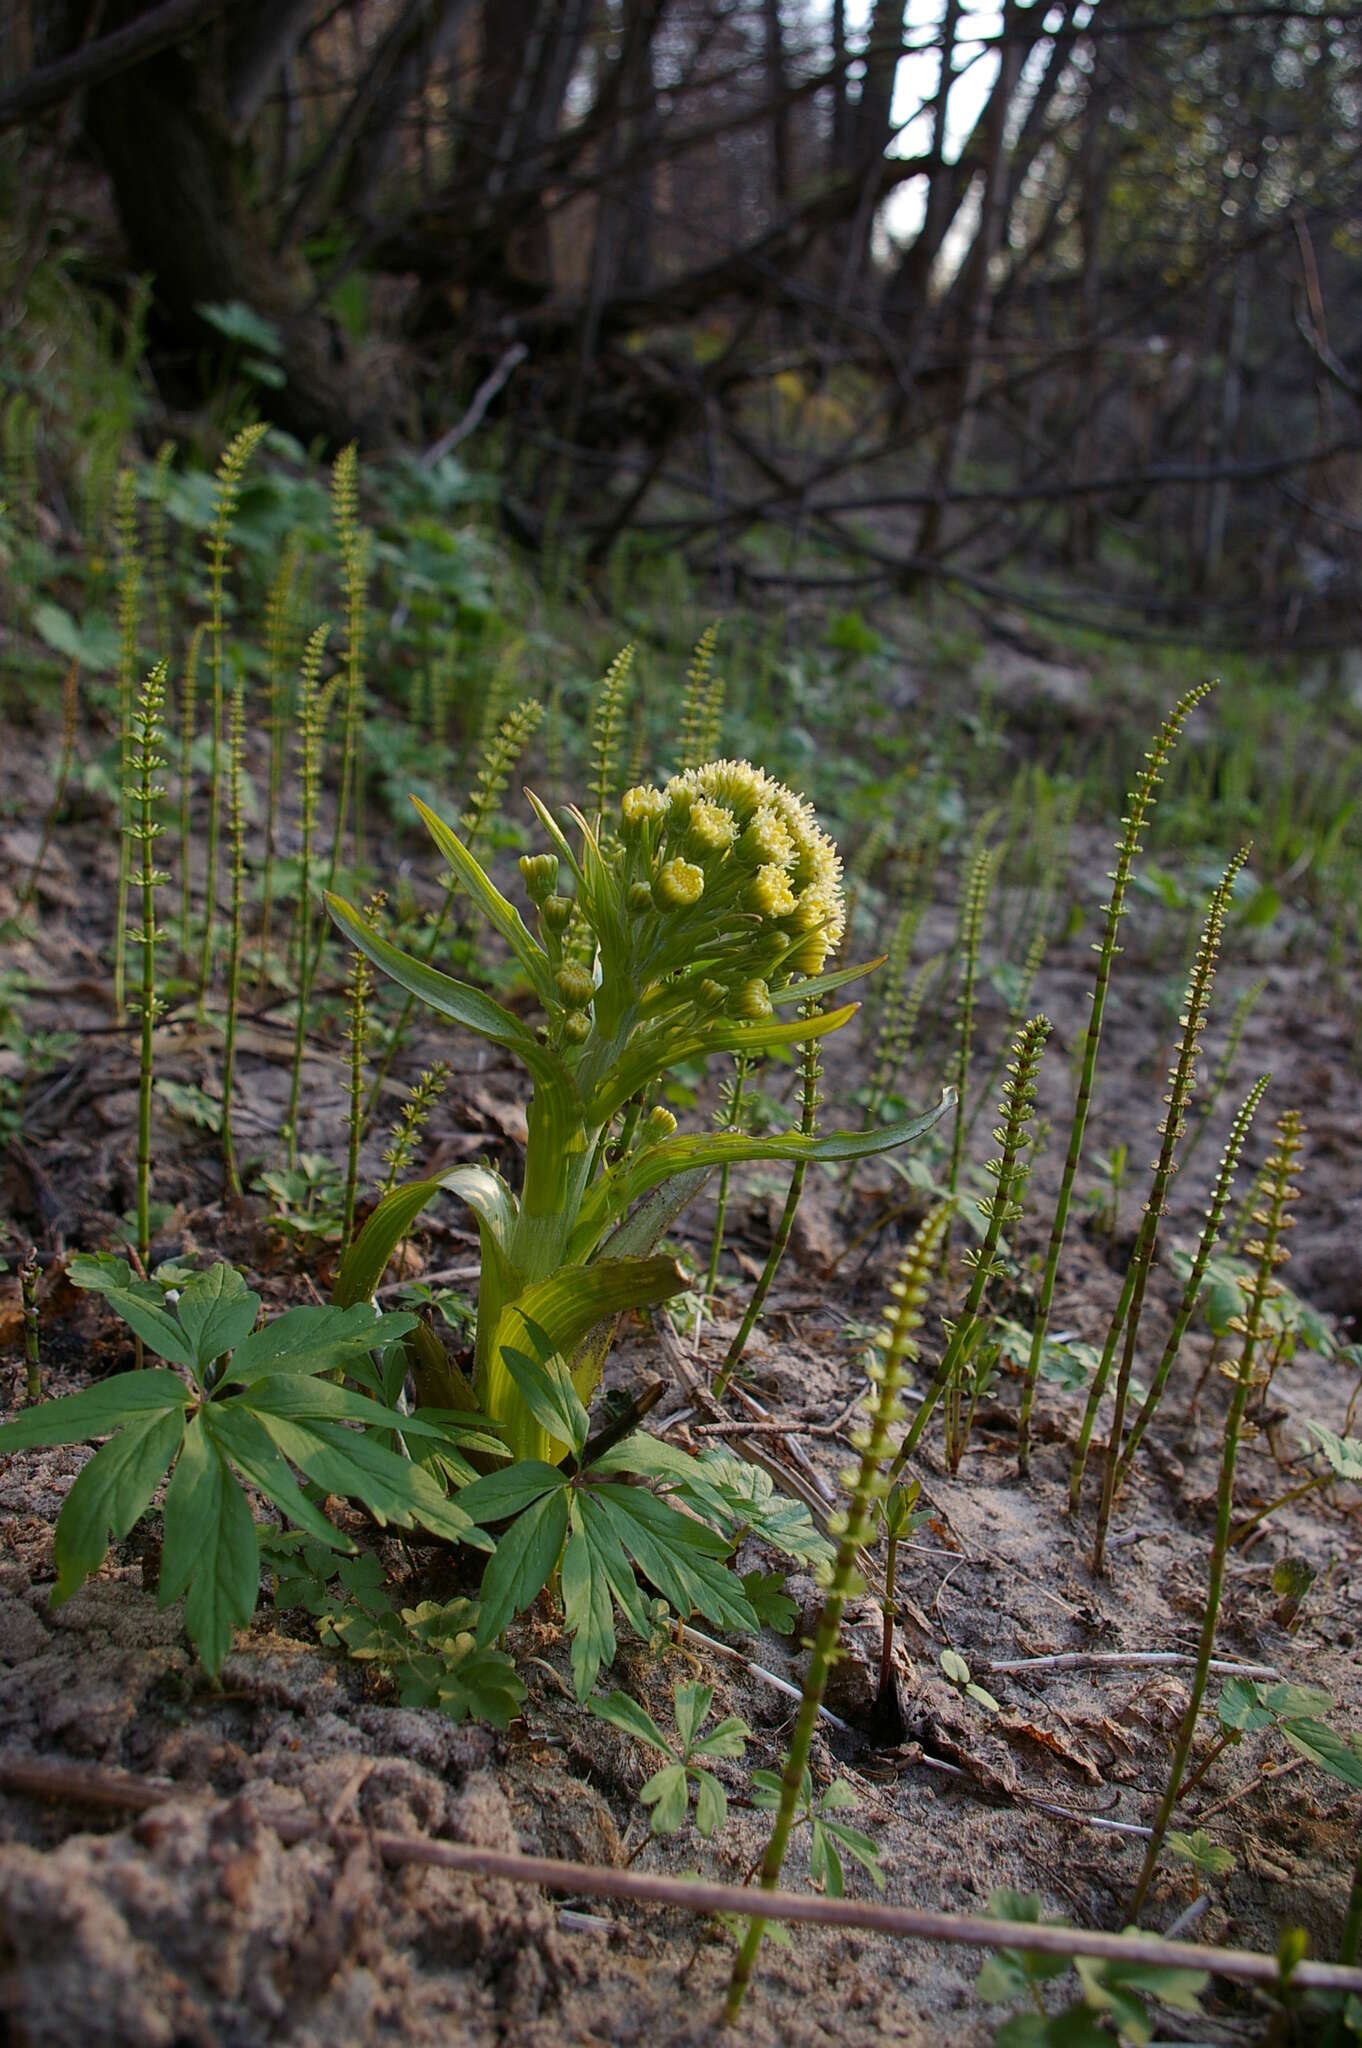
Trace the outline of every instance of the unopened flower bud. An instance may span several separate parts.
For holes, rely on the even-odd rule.
[[[558,870],[558,857],[552,853],[521,856],[519,864],[523,885],[531,902],[541,905],[556,889]]]
[[[571,919],[573,905],[571,899],[560,895],[549,895],[540,906],[540,912],[544,925],[551,931],[560,933],[566,929]]]
[[[689,823],[692,841],[703,855],[714,855],[726,851],[733,843],[737,835],[737,825],[733,814],[727,807],[701,797],[691,807]]]
[[[594,977],[589,970],[575,962],[566,962],[556,973],[555,980],[557,988],[566,1005],[572,1010],[584,1010],[592,1001],[596,992]]]
[[[705,978],[701,982],[697,991],[697,1000],[702,1008],[713,1009],[721,1008],[726,999],[726,992],[723,985],[711,978]]]
[[[628,886],[626,898],[628,908],[634,915],[642,915],[654,907],[653,891],[646,882],[636,881]]]
[[[637,785],[626,791],[621,800],[621,817],[624,830],[631,834],[642,831],[644,827],[663,818],[668,810],[667,800],[659,789],[648,785]]]
[[[645,1130],[648,1137],[654,1140],[661,1140],[673,1134],[677,1128],[677,1120],[671,1111],[659,1105],[651,1110],[646,1121]]]
[[[570,1045],[581,1045],[589,1037],[592,1026],[590,1017],[585,1010],[570,1010],[564,1015],[562,1029],[564,1038]]]
[[[704,891],[704,876],[700,867],[681,858],[675,858],[663,864],[654,883],[654,899],[659,909],[678,909],[692,906],[698,902]]]
[[[752,979],[741,984],[735,993],[733,1006],[735,1014],[745,1021],[757,1022],[770,1017],[774,1013],[767,984],[762,979]]]

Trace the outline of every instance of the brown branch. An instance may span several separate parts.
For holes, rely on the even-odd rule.
[[[288,1845],[322,1838],[347,1849],[368,1846],[392,1865],[418,1864],[562,1892],[666,1906],[707,1915],[722,1912],[779,1921],[854,1928],[866,1932],[980,1948],[1003,1947],[1065,1957],[1086,1956],[1156,1968],[1183,1968],[1270,1987],[1281,1985],[1277,1957],[1242,1949],[1204,1946],[1139,1934],[1119,1934],[957,1915],[865,1901],[767,1891],[496,1850],[390,1831],[330,1824],[324,1817],[298,1813],[263,1814],[247,1800],[202,1802],[217,1814],[235,1810],[267,1827]],[[33,1759],[0,1760],[0,1789],[36,1798],[112,1811],[147,1812],[181,1796],[177,1788],[151,1784],[123,1774]],[[1294,1967],[1290,1981],[1297,1988],[1362,1994],[1362,1969],[1306,1960]]]
[[[230,0],[164,0],[162,4],[121,29],[101,37],[71,55],[34,70],[0,96],[0,130],[21,123],[78,92],[113,77],[178,42],[229,9]]]

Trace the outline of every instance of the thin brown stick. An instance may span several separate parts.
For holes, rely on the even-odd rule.
[[[322,1817],[297,1813],[261,1814],[246,1801],[193,1801],[222,1814],[236,1806],[290,1845],[322,1837],[345,1849],[367,1845],[392,1865],[419,1864],[572,1894],[667,1906],[708,1914],[725,1912],[763,1919],[855,1928],[866,1932],[973,1947],[1003,1947],[1064,1956],[1082,1955],[1155,1967],[1207,1970],[1243,1982],[1276,1986],[1281,1974],[1275,1956],[1157,1938],[987,1919],[856,1900],[745,1889],[735,1885],[670,1878],[655,1873],[604,1867],[352,1826],[329,1826]],[[35,1759],[0,1759],[0,1790],[58,1802],[142,1813],[181,1796],[176,1789],[111,1772]],[[1306,1960],[1292,1970],[1296,1988],[1362,1993],[1362,1969]]]

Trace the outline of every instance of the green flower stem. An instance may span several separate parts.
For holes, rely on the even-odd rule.
[[[199,1004],[204,1002],[212,973],[220,830],[220,757],[222,740],[224,653],[224,599],[225,575],[233,521],[245,468],[268,429],[264,423],[243,428],[227,447],[218,468],[215,518],[209,545],[210,610],[208,637],[211,702],[210,724],[211,742],[208,834],[203,928],[198,975]]]
[[[192,908],[190,842],[191,826],[192,754],[195,732],[198,664],[206,627],[201,623],[195,627],[189,644],[181,690],[180,714],[181,724],[180,742],[178,847],[181,878],[181,898],[179,922],[179,950],[181,961],[187,964],[190,958]]]
[[[227,1194],[236,1198],[242,1191],[235,1155],[231,1123],[243,944],[243,913],[245,850],[244,777],[243,759],[245,726],[244,679],[238,676],[233,689],[229,725],[228,804],[231,874],[231,902],[227,999],[223,1052],[221,1137]]]
[[[984,1240],[974,1259],[971,1283],[961,1315],[954,1325],[930,1387],[893,1462],[889,1477],[892,1485],[915,1450],[937,1404],[975,1343],[985,1289],[994,1272],[1004,1224],[1019,1216],[1021,1195],[1030,1171],[1028,1131],[1036,1089],[1036,1075],[1052,1027],[1049,1018],[1039,1013],[1022,1028],[1015,1040],[1000,1103],[1001,1127],[997,1134],[1002,1156],[989,1167],[997,1183],[997,1194],[979,1205],[986,1224]]]
[[[800,1201],[807,1170],[807,1161],[801,1159],[794,1164],[786,1200],[761,1274],[749,1300],[742,1322],[732,1341],[711,1391],[715,1399],[722,1399],[758,1319],[785,1254]],[[816,1134],[821,1066],[819,1041],[811,1039],[802,1047],[800,1133],[810,1138]],[[805,1015],[815,1015],[819,1007],[817,1000],[805,1006]]]
[[[1069,1139],[1046,1259],[1021,1398],[1018,1426],[1018,1465],[1023,1477],[1029,1470],[1031,1416],[1071,1204],[1091,1104],[1106,1002],[1131,872],[1141,846],[1139,837],[1156,802],[1163,771],[1190,715],[1215,685],[1207,682],[1184,693],[1165,720],[1131,792],[1106,911],[1087,1029],[1082,1043],[1080,1072]]]
[[[42,1375],[39,1342],[39,1327],[36,1294],[39,1273],[36,1248],[29,1245],[19,1266],[26,1374],[25,1383],[26,1400],[31,1404],[39,1403],[42,1393]]]
[[[1217,1520],[1208,1576],[1207,1595],[1190,1698],[1179,1730],[1167,1786],[1153,1825],[1146,1856],[1127,1917],[1129,1924],[1137,1924],[1180,1792],[1209,1675],[1232,1526],[1236,1456],[1246,1405],[1255,1377],[1255,1363],[1267,1304],[1278,1290],[1274,1269],[1289,1256],[1279,1240],[1292,1223],[1287,1207],[1299,1194],[1290,1179],[1301,1144],[1303,1125],[1298,1113],[1289,1110],[1277,1121],[1278,1138],[1268,1162],[1266,1207],[1257,1215],[1264,1234],[1251,1247],[1256,1264],[1245,1312],[1239,1323],[1243,1338],[1225,1430],[1217,1502]]]
[[[353,1234],[358,1185],[359,1155],[364,1123],[364,1068],[367,1046],[369,1001],[373,987],[373,976],[368,960],[357,950],[353,955],[350,968],[348,1033],[350,1049],[347,1127],[347,1164],[344,1191],[344,1211],[342,1241],[348,1244]],[[380,891],[367,903],[364,915],[371,927],[377,925],[385,899]]]
[[[133,730],[132,771],[135,777],[134,809],[128,830],[139,846],[138,879],[141,901],[141,926],[131,934],[141,947],[138,1136],[136,1173],[137,1252],[145,1274],[150,1250],[149,1194],[151,1170],[151,1116],[155,1024],[161,1009],[156,992],[156,957],[155,888],[167,878],[154,865],[155,841],[165,829],[156,817],[156,803],[165,792],[153,781],[156,771],[165,764],[157,749],[161,738],[159,718],[164,698],[165,662],[159,662],[151,672],[140,693]]]
[[[915,1349],[913,1333],[921,1324],[921,1311],[950,1210],[943,1202],[924,1219],[906,1253],[893,1288],[895,1305],[882,1338],[883,1361],[871,1371],[876,1390],[869,1426],[859,1434],[860,1458],[815,1637],[796,1722],[782,1772],[780,1802],[760,1870],[760,1886],[769,1892],[777,1887],[791,1834],[798,1817],[802,1780],[825,1688],[837,1648],[845,1604],[860,1587],[859,1554],[870,1537],[876,1504],[885,1491],[883,1472],[893,1431],[901,1416],[899,1397],[905,1363]],[[723,2016],[726,2025],[737,2021],[765,1931],[765,1921],[752,1919],[734,1963]]]
[[[1265,1073],[1254,1083],[1236,1115],[1222,1159],[1206,1214],[1201,1237],[1166,1344],[1146,1397],[1132,1425],[1119,1458],[1116,1477],[1116,1492],[1124,1485],[1138,1447],[1161,1400],[1185,1334],[1195,1312],[1205,1274],[1227,1212],[1235,1175],[1251,1124],[1270,1077]]]
[[[297,1160],[297,1127],[312,978],[313,957],[310,942],[312,864],[316,824],[324,711],[319,689],[320,671],[329,628],[322,624],[310,636],[301,663],[298,718],[301,757],[300,770],[301,835],[298,907],[298,993],[290,1092],[285,1129],[288,1167],[292,1170]]]
[[[120,748],[120,831],[114,945],[113,990],[115,1015],[121,1023],[125,1008],[127,906],[131,875],[131,824],[134,812],[133,763],[135,707],[133,677],[137,662],[141,568],[139,554],[135,472],[126,467],[118,475],[115,499],[115,523],[120,567],[118,602],[120,637],[118,684]]]
[[[1231,859],[1209,900],[1185,994],[1178,1054],[1170,1075],[1159,1153],[1153,1168],[1150,1190],[1116,1314],[1112,1321],[1099,1367],[1091,1385],[1070,1473],[1069,1512],[1078,1512],[1088,1449],[1122,1327],[1124,1342],[1117,1378],[1092,1561],[1094,1575],[1102,1573],[1130,1380],[1156,1239],[1167,1205],[1168,1191],[1177,1168],[1176,1153],[1195,1086],[1196,1061],[1207,1018],[1230,892],[1249,851],[1246,846]]]
[[[710,1301],[715,1293],[725,1232],[731,1170],[726,1164],[720,1171],[710,1252],[703,1290],[704,1302]],[[740,1055],[736,1059],[723,1128],[730,1132],[740,1131],[748,1064]],[[717,1385],[714,1391],[716,1396],[722,1391]]]
[[[265,617],[269,749],[262,906],[257,976],[262,987],[266,976],[273,907],[274,866],[277,853],[277,830],[284,750],[285,712],[285,681],[294,635],[294,589],[301,550],[297,539],[291,535],[284,545],[279,567],[268,596]]]
[[[333,467],[332,508],[346,602],[347,638],[338,803],[326,887],[334,890],[352,801],[358,813],[356,789],[362,705],[367,559],[367,539],[358,525],[358,451],[353,442],[339,452]],[[319,927],[319,946],[325,937],[325,924]]]

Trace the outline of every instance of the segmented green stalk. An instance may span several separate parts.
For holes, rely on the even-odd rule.
[[[685,681],[680,712],[678,769],[682,771],[700,766],[714,755],[705,746],[709,686],[717,642],[719,626],[717,620],[706,626],[695,647]]]
[[[236,1163],[232,1130],[232,1108],[243,939],[243,914],[245,861],[244,752],[245,723],[244,678],[238,674],[232,693],[229,722],[228,761],[228,814],[231,882],[230,926],[227,1001],[223,1051],[221,1135],[226,1189],[234,1197],[242,1192]]]
[[[1137,1924],[1180,1792],[1209,1675],[1232,1525],[1236,1455],[1248,1397],[1255,1378],[1255,1362],[1267,1304],[1281,1290],[1273,1274],[1289,1255],[1280,1238],[1294,1225],[1288,1210],[1300,1191],[1291,1183],[1305,1128],[1297,1111],[1288,1111],[1278,1120],[1276,1141],[1269,1157],[1265,1206],[1254,1216],[1263,1233],[1247,1247],[1256,1262],[1245,1311],[1238,1323],[1243,1341],[1237,1366],[1222,1368],[1234,1383],[1226,1424],[1217,1500],[1217,1515],[1204,1614],[1190,1696],[1177,1737],[1169,1779],[1152,1828],[1144,1862],[1127,1917],[1129,1924]]]
[[[286,1123],[287,1158],[290,1169],[297,1163],[297,1123],[310,998],[313,956],[310,936],[313,842],[315,833],[326,701],[319,687],[321,665],[330,628],[324,624],[314,629],[307,642],[301,662],[297,717],[300,751],[300,863],[296,943],[298,998],[290,1092]]]
[[[1203,1138],[1232,1071],[1249,1018],[1268,984],[1265,976],[1251,984],[1238,998],[1230,1022],[1223,1051],[1214,1071],[1204,1106],[1184,1148],[1182,1162],[1185,1168]]]
[[[845,1604],[862,1588],[857,1557],[871,1535],[876,1505],[887,1490],[883,1471],[892,1436],[903,1415],[899,1395],[908,1361],[916,1355],[915,1337],[950,1208],[943,1203],[928,1214],[912,1239],[891,1289],[894,1303],[879,1341],[884,1358],[870,1370],[875,1392],[869,1425],[855,1433],[860,1456],[845,1516],[839,1516],[840,1534],[789,1749],[782,1773],[780,1803],[759,1872],[763,1890],[776,1888],[798,1811],[801,1787],[826,1683],[836,1653]],[[764,1934],[765,1921],[753,1918],[734,1963],[724,2013],[725,2024],[737,2020]]]
[[[391,1129],[389,1143],[382,1156],[388,1172],[379,1186],[380,1197],[390,1192],[409,1165],[422,1132],[449,1079],[450,1067],[441,1060],[422,1072],[403,1105],[398,1120]]]
[[[154,462],[148,501],[147,528],[147,559],[154,614],[157,652],[168,662],[173,658],[172,629],[168,561],[166,505],[170,472],[177,450],[173,440],[165,439],[159,447]]]
[[[632,642],[623,649],[610,665],[598,689],[593,708],[591,751],[594,765],[591,789],[591,802],[598,819],[602,821],[613,805],[618,739],[635,650]]]
[[[343,704],[342,752],[336,820],[329,866],[328,888],[334,889],[340,865],[344,837],[352,806],[356,812],[354,839],[357,853],[360,839],[358,778],[366,612],[367,538],[358,524],[358,451],[352,442],[338,454],[332,470],[332,510],[346,604],[347,640]]]
[[[39,1274],[36,1247],[29,1245],[19,1266],[19,1274],[24,1332],[25,1367],[25,1397],[30,1404],[39,1403],[42,1393],[42,1373],[39,1340],[39,1324],[36,1294]]]
[[[350,1048],[347,1127],[348,1137],[344,1203],[343,1241],[348,1243],[353,1233],[358,1183],[359,1156],[364,1120],[364,1065],[367,1047],[369,1001],[373,988],[373,973],[366,956],[356,950],[352,955],[348,978],[348,1015],[347,1032]],[[370,897],[363,912],[366,925],[376,929],[386,898],[385,892],[379,891]]]
[[[953,1198],[957,1192],[964,1145],[966,1104],[975,1020],[975,999],[983,921],[997,863],[997,852],[981,846],[973,857],[965,889],[957,946],[961,967],[956,1023],[957,1041],[953,1080],[957,1093],[947,1190]],[[942,1245],[948,1242],[948,1231]]]
[[[68,668],[63,684],[60,752],[52,800],[45,817],[38,848],[27,878],[18,898],[16,912],[21,917],[33,901],[64,800],[73,764],[79,708],[79,662],[73,659]]]
[[[525,699],[504,722],[488,746],[460,822],[465,846],[472,852],[490,830],[500,812],[500,799],[514,770],[525,753],[543,717],[543,706],[534,698]],[[379,1093],[405,1038],[417,998],[408,993],[373,1079],[365,1108],[366,1122],[373,1112]],[[431,926],[425,952],[430,959],[442,939],[461,887],[452,875],[447,878],[444,894]]]
[[[1129,796],[1123,834],[1117,846],[1117,865],[1110,875],[1111,884],[1092,995],[1089,1019],[1082,1045],[1080,1071],[1069,1138],[1045,1264],[1020,1405],[1018,1428],[1018,1463],[1023,1477],[1029,1470],[1031,1416],[1069,1214],[1091,1104],[1107,994],[1118,946],[1119,921],[1126,912],[1125,900],[1134,861],[1141,848],[1140,835],[1156,803],[1163,772],[1190,715],[1215,686],[1207,682],[1185,692],[1164,721]]]
[[[761,1274],[751,1296],[741,1324],[732,1341],[712,1390],[716,1399],[722,1398],[749,1340],[786,1252],[805,1181],[807,1161],[801,1159],[794,1164],[786,1200]],[[819,1041],[810,1039],[802,1046],[800,1133],[812,1138],[816,1133],[822,1071]],[[804,1015],[816,1015],[821,1007],[816,998],[804,1005]]]
[[[449,707],[452,689],[453,667],[453,655],[447,649],[432,661],[426,681],[428,726],[432,742],[436,749],[442,751],[447,747],[449,739]]]
[[[703,1290],[704,1301],[708,1303],[715,1294],[726,1227],[726,1218],[730,1187],[730,1168],[725,1163],[719,1175],[710,1251]],[[721,1087],[720,1128],[730,1134],[741,1130],[746,1081],[752,1065],[742,1054],[735,1056],[733,1076]],[[725,1386],[727,1377],[720,1375]]]
[[[1116,1476],[1116,1493],[1123,1486],[1140,1443],[1159,1404],[1186,1331],[1195,1312],[1205,1275],[1227,1211],[1234,1179],[1251,1124],[1271,1076],[1264,1074],[1255,1082],[1237,1112],[1223,1154],[1197,1250],[1157,1369],[1120,1454]]]
[[[274,868],[286,722],[286,678],[292,666],[296,618],[295,587],[301,549],[297,536],[291,534],[285,541],[278,569],[267,596],[265,614],[266,680],[269,752],[261,926],[257,973],[262,984],[266,975],[272,916]]]
[[[120,827],[114,946],[113,987],[115,1014],[121,1023],[125,1007],[126,924],[132,848],[129,827],[133,807],[132,760],[134,720],[134,673],[137,665],[141,578],[135,473],[129,468],[120,469],[115,488],[114,521],[119,561],[118,612],[120,639],[118,686],[120,745]]]
[[[972,1355],[981,1327],[981,1310],[987,1283],[999,1271],[998,1250],[1005,1224],[1020,1218],[1024,1192],[1032,1161],[1028,1136],[1041,1060],[1052,1028],[1049,1018],[1042,1013],[1029,1020],[1015,1037],[999,1104],[1000,1125],[993,1135],[1001,1147],[1001,1156],[985,1168],[996,1181],[996,1193],[975,1204],[986,1225],[982,1245],[965,1256],[972,1269],[971,1282],[959,1320],[947,1326],[949,1339],[929,1389],[894,1460],[890,1473],[891,1483],[896,1480],[919,1443],[939,1399],[952,1386],[963,1363]]]
[[[181,960],[187,964],[190,956],[192,908],[190,847],[192,776],[192,751],[195,738],[197,679],[200,652],[206,628],[202,622],[195,627],[190,640],[180,694],[181,733],[180,738],[178,847],[181,878],[181,899],[179,923]]]
[[[204,919],[198,975],[199,1000],[201,1005],[209,987],[213,964],[213,940],[216,912],[220,826],[220,757],[222,740],[224,651],[224,584],[233,522],[245,469],[269,428],[262,422],[242,429],[229,444],[218,466],[214,524],[208,544],[210,593],[208,639],[211,694],[211,742],[208,831],[204,902]]]
[[[915,938],[924,912],[921,903],[906,906],[896,919],[886,952],[883,995],[873,1055],[865,1122],[868,1129],[876,1122],[908,1050],[922,999],[922,989],[918,988],[916,1005],[909,1000],[908,969]]]
[[[700,728],[701,765],[708,760],[716,758],[720,755],[726,690],[725,678],[716,676],[711,679],[705,695],[704,708]]]
[[[1231,859],[1209,899],[1185,995],[1177,1057],[1170,1071],[1165,1116],[1159,1126],[1161,1142],[1140,1227],[1098,1368],[1090,1387],[1070,1472],[1069,1512],[1078,1512],[1089,1445],[1116,1351],[1124,1331],[1124,1344],[1118,1372],[1092,1566],[1095,1574],[1101,1571],[1129,1385],[1155,1243],[1177,1166],[1176,1153],[1196,1083],[1196,1062],[1207,1019],[1230,893],[1248,854],[1246,846]]]
[[[155,919],[155,889],[168,878],[154,863],[155,843],[165,829],[155,812],[164,791],[153,779],[165,762],[158,750],[162,739],[160,715],[164,699],[165,661],[153,667],[139,694],[133,729],[131,760],[133,802],[126,832],[138,848],[137,877],[141,906],[141,923],[129,932],[133,942],[141,947],[138,1142],[136,1169],[137,1252],[145,1273],[150,1249],[149,1195],[151,1171],[151,1116],[155,1023],[162,1009],[156,990],[156,944],[159,934]]]

